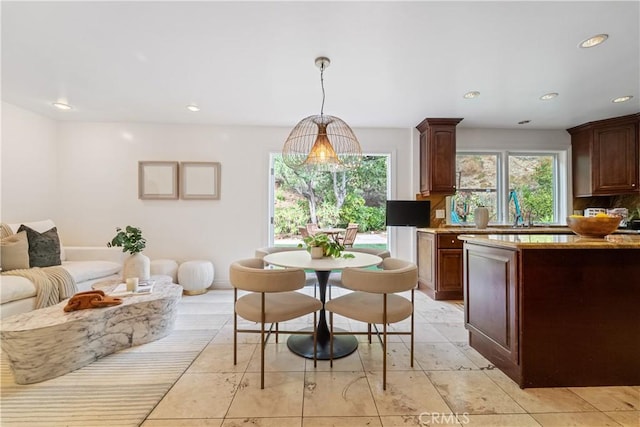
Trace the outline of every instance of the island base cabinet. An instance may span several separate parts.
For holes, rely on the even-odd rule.
[[[605,386],[640,385],[640,251],[635,249],[509,249],[465,243],[464,258],[465,323],[470,335],[470,345],[494,364],[523,388],[534,387]]]
[[[471,250],[464,248],[464,280],[465,324],[470,333],[470,344],[502,370],[515,380],[520,383],[520,368],[518,346],[517,278],[517,252],[513,250],[478,246]]]

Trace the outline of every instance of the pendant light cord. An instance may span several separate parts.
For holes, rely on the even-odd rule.
[[[323,78],[323,74],[325,66],[323,62],[322,65],[320,67],[320,72],[321,70],[320,77],[322,92],[322,97],[321,112],[320,116],[322,117],[323,116],[323,112],[325,100],[325,92]]]

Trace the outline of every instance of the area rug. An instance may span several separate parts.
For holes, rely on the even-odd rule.
[[[210,341],[216,332],[211,330],[176,330],[166,338],[107,356],[83,368],[60,377],[39,383],[27,385],[16,385],[4,355],[0,363],[1,386],[0,397],[0,425],[5,426],[139,426]]]

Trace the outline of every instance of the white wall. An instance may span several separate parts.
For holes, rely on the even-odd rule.
[[[7,104],[2,105],[2,221],[13,222],[50,218],[55,221],[66,245],[103,245],[112,238],[118,226],[135,225],[141,227],[148,242],[146,254],[152,258],[193,259],[210,259],[216,268],[215,285],[223,286],[228,284],[228,265],[235,259],[253,256],[254,249],[268,243],[268,177],[269,155],[280,151],[290,129],[271,127],[233,127],[128,123],[90,123],[56,122]],[[218,161],[222,166],[221,199],[217,201],[185,200],[139,200],[137,196],[137,162],[145,160],[192,161]],[[416,129],[354,129],[366,153],[391,155],[392,199],[413,199],[419,190],[418,167],[418,137]],[[458,129],[458,147],[462,149],[512,147],[558,149],[569,145],[569,139],[560,131],[522,131]],[[413,229],[391,228],[391,252],[394,256],[415,260],[415,234]]]
[[[57,122],[6,103],[2,103],[2,140],[0,144],[1,184],[1,205],[0,214],[3,222],[34,221],[56,217],[57,193],[57,163],[58,155],[56,143]]]
[[[290,129],[267,127],[220,127],[216,126],[113,123],[60,123],[58,136],[60,204],[56,221],[65,234],[65,243],[76,245],[104,245],[115,233],[115,226],[135,225],[141,227],[148,243],[145,252],[151,258],[172,258],[180,261],[190,259],[210,259],[216,268],[216,285],[225,285],[228,280],[228,265],[235,259],[253,256],[254,249],[266,245],[268,240],[268,179],[269,153],[280,151]],[[144,160],[191,161],[216,161],[221,163],[221,199],[217,201],[187,200],[139,200],[137,196],[137,163]],[[396,194],[407,198],[411,193],[411,168],[410,132],[405,129],[355,129],[365,152],[391,153]],[[411,243],[398,240],[396,254],[406,256],[414,254]]]

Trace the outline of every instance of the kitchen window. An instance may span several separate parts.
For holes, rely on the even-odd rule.
[[[504,152],[458,152],[456,158],[456,194],[449,199],[449,221],[453,224],[474,224],[473,214],[476,207],[483,206],[489,208],[490,222],[522,225],[532,223],[559,223],[561,207],[559,201],[559,157],[557,153],[546,153]]]

